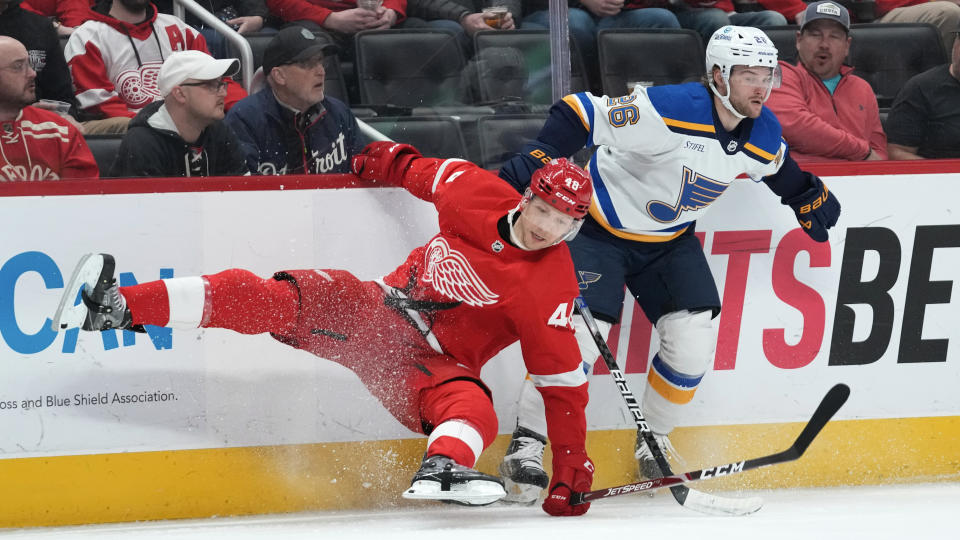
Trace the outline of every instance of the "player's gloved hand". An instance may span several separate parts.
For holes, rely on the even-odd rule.
[[[544,511],[553,516],[571,516],[585,514],[590,506],[590,502],[574,506],[570,504],[573,492],[585,492],[590,490],[592,483],[594,471],[594,466],[584,450],[572,450],[568,448],[559,447],[554,449],[553,462],[553,472],[547,498],[543,502],[542,507]]]
[[[805,191],[791,198],[783,200],[783,203],[788,205],[793,209],[800,224],[808,235],[817,242],[826,242],[829,235],[827,229],[835,225],[841,212],[841,206],[837,199],[822,181],[815,176],[811,175],[812,183],[811,187]]]
[[[403,172],[412,160],[423,156],[416,148],[410,145],[386,141],[376,141],[367,145],[360,154],[355,155],[352,159],[352,171],[361,179],[395,185],[399,184]]]

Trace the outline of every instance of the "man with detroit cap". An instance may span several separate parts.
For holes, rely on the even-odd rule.
[[[264,53],[262,66],[266,87],[236,104],[227,115],[226,122],[239,137],[248,168],[255,174],[269,175],[296,174],[349,173],[351,157],[364,149],[356,119],[346,104],[325,94],[325,61],[337,62],[336,47],[322,34],[314,34],[302,27],[292,26],[280,31],[269,43]]]
[[[249,174],[244,162],[236,136],[223,122],[227,80],[239,71],[239,61],[235,59],[215,59],[202,51],[188,50],[171,53],[162,65],[158,77],[158,87],[163,99],[147,106],[132,120],[109,175],[117,177],[152,176],[157,177],[188,176],[225,176]]]
[[[782,80],[780,88],[773,90],[767,104],[779,120],[791,153],[798,162],[825,160],[865,160],[886,159],[886,138],[880,122],[878,105],[872,87],[863,79],[851,73],[854,68],[844,65],[850,46],[850,17],[846,8],[836,1],[829,0],[810,3],[801,17],[802,25],[797,33],[796,44],[799,61],[795,66],[781,60]]]

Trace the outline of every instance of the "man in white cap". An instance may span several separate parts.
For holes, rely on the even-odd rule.
[[[189,50],[172,53],[164,62],[159,72],[158,87],[164,99],[147,106],[132,120],[109,176],[117,177],[146,176],[162,177],[183,176],[227,176],[249,174],[235,134],[223,123],[227,80],[239,71],[239,61],[235,59],[218,60],[200,51]]]
[[[838,2],[827,0],[809,4],[804,13],[803,22],[797,34],[796,44],[799,61],[795,66],[781,60],[782,85],[772,91],[767,105],[776,115],[782,127],[783,136],[789,145],[791,153],[797,161],[848,160],[875,160],[886,159],[886,138],[880,121],[878,105],[873,89],[868,82],[852,73],[853,67],[843,65],[850,48],[850,17],[846,8]]]

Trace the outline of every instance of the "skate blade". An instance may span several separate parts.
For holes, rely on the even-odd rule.
[[[405,499],[446,501],[473,506],[488,505],[503,498],[506,494],[502,486],[494,482],[482,480],[474,480],[452,485],[450,490],[443,491],[439,482],[422,480],[413,483],[402,495]]]
[[[516,505],[533,505],[538,501],[542,490],[539,486],[517,483],[506,477],[500,477],[504,482],[506,489],[506,494],[499,502]]]
[[[86,306],[81,302],[74,306],[80,287],[86,284],[95,284],[99,277],[103,267],[103,258],[91,253],[83,256],[76,266],[71,276],[64,286],[64,291],[51,323],[51,329],[55,332],[65,329],[82,326],[87,314]]]

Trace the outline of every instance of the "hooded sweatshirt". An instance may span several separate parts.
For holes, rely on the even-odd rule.
[[[221,121],[216,121],[203,130],[195,143],[188,143],[180,135],[162,100],[146,106],[131,122],[128,131],[124,136],[116,160],[110,170],[111,177],[194,177],[247,175],[248,171],[236,135]]]
[[[61,101],[76,105],[71,78],[55,29],[47,18],[25,10],[20,5],[20,0],[12,0],[0,17],[0,35],[9,36],[21,42],[27,50],[32,63],[36,71],[37,99],[49,99]]]
[[[80,108],[93,115],[104,117],[132,117],[148,104],[162,99],[158,87],[159,70],[164,60],[174,51],[195,50],[209,53],[204,38],[181,20],[171,15],[159,14],[151,3],[148,7],[149,17],[137,24],[130,24],[108,16],[110,2],[99,4],[91,14],[91,19],[76,29],[67,43],[65,55],[72,74]],[[226,109],[247,95],[240,85],[231,81],[227,88]]]

